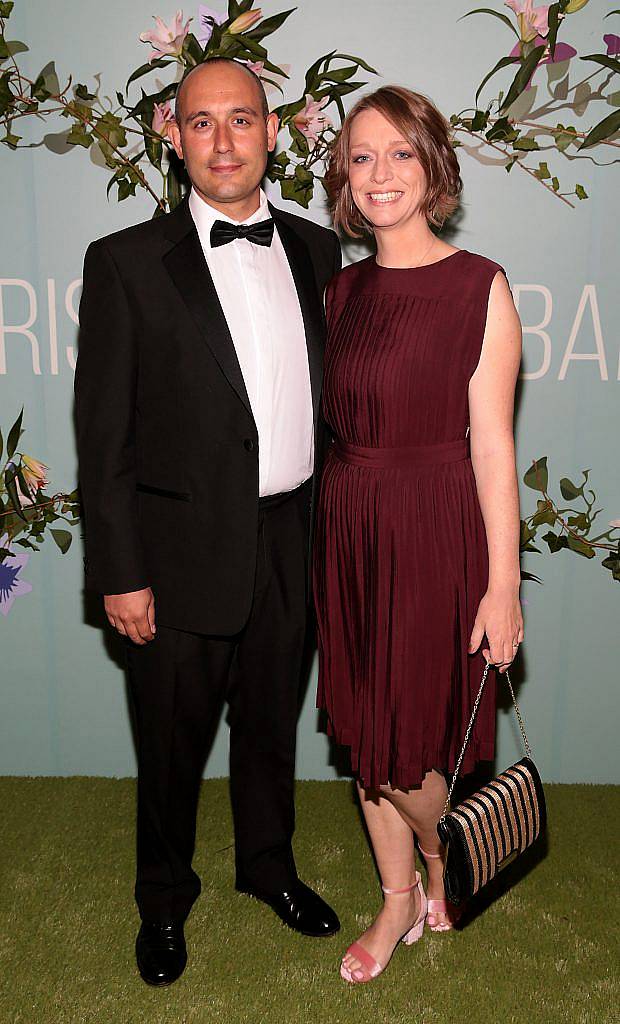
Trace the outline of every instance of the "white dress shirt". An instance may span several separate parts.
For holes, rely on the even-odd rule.
[[[203,250],[233,341],[247,391],[259,438],[259,496],[265,496],[293,490],[311,476],[313,471],[313,409],[305,332],[297,293],[287,258],[276,228],[271,246],[261,246],[242,238],[211,249],[210,228],[216,220],[238,223],[212,207],[192,188],[189,204]],[[261,189],[259,209],[243,223],[251,224],[271,217],[265,194]]]

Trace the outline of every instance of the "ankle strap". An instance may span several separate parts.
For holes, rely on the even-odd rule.
[[[442,855],[440,854],[429,853],[423,849],[420,845],[418,848],[420,853],[426,858],[435,859],[441,859]]]
[[[403,894],[411,892],[419,883],[421,878],[420,874],[416,872],[415,882],[404,888],[395,889],[382,886],[383,893],[388,895]]]

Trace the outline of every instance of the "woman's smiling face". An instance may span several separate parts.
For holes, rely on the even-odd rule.
[[[399,132],[397,128],[378,111],[370,109],[361,112],[354,118],[350,132],[349,159],[349,182],[355,204],[372,226],[379,229],[388,229],[402,225],[418,213],[425,197],[427,186],[426,174],[411,145]]]

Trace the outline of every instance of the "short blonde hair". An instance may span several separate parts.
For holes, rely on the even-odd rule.
[[[359,238],[364,231],[372,233],[372,227],[354,203],[349,181],[349,155],[351,127],[357,115],[366,110],[375,110],[384,116],[407,139],[426,173],[427,187],[421,209],[429,223],[441,227],[445,221],[458,207],[462,184],[459,165],[452,142],[452,133],[448,121],[428,98],[401,86],[389,85],[361,98],[347,115],[331,152],[325,180],[335,226],[354,238]]]

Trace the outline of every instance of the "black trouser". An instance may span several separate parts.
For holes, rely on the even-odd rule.
[[[230,782],[235,838],[237,887],[253,887],[274,894],[287,889],[297,878],[291,844],[294,827],[294,766],[300,676],[306,624],[306,577],[310,489],[307,483],[293,493],[259,501],[258,548],[254,595],[249,619],[242,632],[233,637],[211,637],[158,626],[155,638],[144,646],[132,645],[127,654],[138,744],[137,878],[135,893],[141,917],[148,921],[184,920],[200,891],[200,880],[191,865],[195,841],[197,803],[203,768],[224,698],[229,702],[230,744]]]

